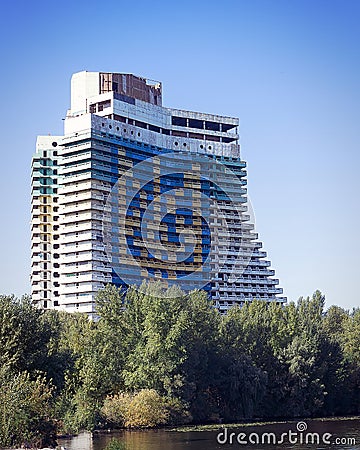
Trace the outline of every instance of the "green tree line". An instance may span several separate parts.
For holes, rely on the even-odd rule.
[[[349,312],[335,305],[324,311],[324,296],[318,291],[310,298],[302,298],[283,307],[276,304],[256,301],[230,309],[226,315],[221,315],[211,303],[205,292],[197,291],[187,294],[175,287],[168,289],[157,283],[149,283],[140,289],[130,288],[126,294],[110,284],[97,294],[98,321],[92,322],[83,314],[40,310],[32,306],[30,297],[0,296],[0,446],[12,446],[27,442],[37,445],[51,445],[57,433],[107,427],[146,427],[192,423],[241,421],[247,419],[268,419],[360,414],[360,308]]]

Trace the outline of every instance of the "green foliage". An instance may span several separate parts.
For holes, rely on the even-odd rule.
[[[257,301],[233,308],[224,317],[215,309],[204,292],[198,291],[186,294],[177,288],[166,289],[162,283],[148,283],[139,289],[131,288],[125,293],[111,285],[98,293],[97,308],[99,320],[93,323],[85,315],[51,311],[43,312],[33,307],[28,297],[0,296],[0,445],[15,445],[29,441],[43,445],[54,431],[67,432],[113,426],[144,427],[195,422],[250,419],[254,417],[270,418],[360,413],[360,309],[350,313],[335,306],[324,312],[324,296],[318,291],[312,296],[284,306]]]
[[[343,342],[344,350],[346,357],[350,362],[357,363],[360,361],[360,308],[354,310],[350,317],[350,320],[344,320],[343,326],[344,328],[344,334],[345,334]]]
[[[6,366],[9,370],[15,371],[26,370],[31,371],[37,369],[44,370],[46,366],[46,343],[49,339],[49,335],[48,331],[41,321],[42,311],[33,307],[29,297],[25,296],[19,300],[13,296],[0,296],[0,367]]]
[[[199,403],[209,400],[209,384],[214,374],[212,368],[215,362],[217,350],[216,339],[220,317],[216,309],[211,308],[205,292],[194,292],[187,296],[180,291],[170,290],[161,290],[161,285],[155,284],[137,292],[134,288],[129,292],[126,298],[126,309],[123,313],[123,320],[126,326],[122,331],[128,350],[123,372],[124,386],[129,390],[154,389],[164,396],[178,398],[184,403],[188,403],[192,416],[208,415],[208,410]]]
[[[102,411],[106,418],[119,425],[131,428],[150,428],[167,423],[169,416],[169,409],[165,398],[161,396],[153,389],[144,389],[135,394],[122,393],[106,398],[104,404]]]
[[[31,443],[33,445],[41,445],[46,444],[46,438],[50,438],[54,431],[50,416],[51,387],[47,384],[46,379],[40,376],[32,380],[28,372],[13,374],[2,368],[0,372],[0,447],[8,446],[19,445],[25,442]]]

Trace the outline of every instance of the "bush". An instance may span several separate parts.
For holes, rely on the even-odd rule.
[[[102,411],[106,418],[116,424],[131,428],[147,428],[156,426],[166,424],[169,418],[169,409],[166,399],[158,394],[154,389],[144,389],[135,394],[120,393],[105,399],[104,405]]]
[[[54,444],[55,430],[54,424],[49,417],[50,409],[50,402],[52,391],[44,378],[40,376],[33,380],[27,371],[14,375],[1,369],[0,373],[0,402],[1,406],[0,417],[0,446],[12,446],[27,443],[33,446],[48,446]]]
[[[109,396],[105,399],[102,410],[102,414],[106,417],[107,420],[115,424],[115,425],[124,426],[125,422],[128,412],[129,406],[132,400],[133,395],[128,393],[119,393],[112,396]]]

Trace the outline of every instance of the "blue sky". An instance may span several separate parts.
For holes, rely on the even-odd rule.
[[[183,1],[179,2],[151,1],[65,1],[60,2],[15,0],[1,5],[0,49],[1,63],[0,80],[2,88],[1,106],[0,223],[0,292],[21,294],[29,291],[30,255],[30,164],[37,134],[61,134],[65,112],[69,106],[71,73],[82,70],[130,72],[163,82],[163,99],[165,106],[240,117],[242,156],[248,163],[249,194],[255,211],[257,228],[289,301],[319,289],[326,295],[327,305],[336,304],[349,308],[360,306],[360,297],[357,283],[360,249],[360,179],[359,175],[360,163],[360,1],[261,0]]]

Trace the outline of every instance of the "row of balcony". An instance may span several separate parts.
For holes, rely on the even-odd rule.
[[[232,294],[251,293],[255,295],[259,293],[262,294],[266,294],[270,295],[274,294],[274,295],[283,293],[283,289],[281,288],[259,287],[239,287],[223,286],[219,285],[218,287],[212,287],[212,291],[218,291],[221,297],[225,294],[224,293]]]
[[[78,264],[77,263],[69,262],[61,265],[61,274],[75,273],[74,272],[78,273],[93,272],[98,272],[110,274],[112,273],[112,267],[108,264],[97,264],[94,262],[87,262]]]

